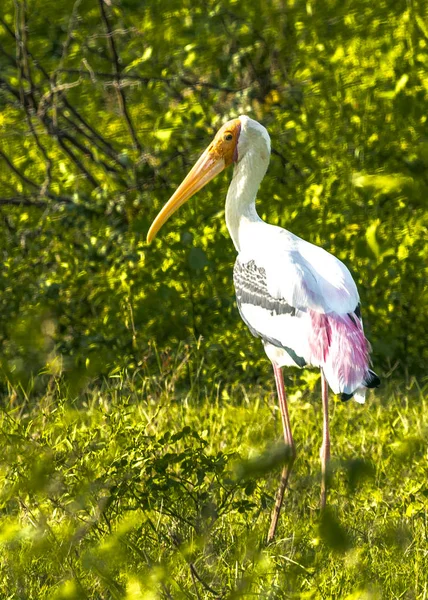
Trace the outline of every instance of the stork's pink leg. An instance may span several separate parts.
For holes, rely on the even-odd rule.
[[[328,464],[330,457],[330,444],[329,427],[328,404],[328,384],[322,369],[321,370],[322,398],[323,414],[323,436],[322,445],[320,451],[321,467],[322,471],[321,492],[320,504],[322,509],[324,509],[326,505],[327,491],[327,485],[326,483]]]
[[[270,527],[267,540],[269,544],[274,538],[283,501],[285,491],[289,477],[295,458],[295,448],[291,430],[291,427],[288,410],[287,401],[282,372],[281,368],[273,364],[275,379],[282,419],[285,444],[289,447],[290,453],[287,463],[284,467],[281,476],[281,481],[276,495],[275,504],[272,515]]]

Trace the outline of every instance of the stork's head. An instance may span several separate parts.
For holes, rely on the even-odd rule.
[[[270,139],[266,129],[262,125],[246,116],[241,116],[224,124],[219,130],[211,143],[201,156],[173,195],[159,213],[153,222],[147,236],[147,241],[151,242],[167,219],[184,203],[218,174],[231,164],[240,162],[251,147],[257,150],[262,158],[267,161],[270,153]]]

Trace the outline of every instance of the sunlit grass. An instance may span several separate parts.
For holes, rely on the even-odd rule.
[[[319,516],[319,448],[321,441],[321,410],[318,389],[306,395],[290,394],[290,408],[298,454],[275,542],[267,547],[265,542],[280,466],[274,455],[281,437],[281,422],[272,388],[214,388],[210,391],[181,389],[171,375],[152,377],[117,372],[113,377],[76,394],[63,382],[51,380],[43,394],[14,389],[4,398],[1,419],[2,458],[0,591],[3,598],[342,598],[425,598],[427,593],[427,438],[428,424],[426,390],[391,383],[369,398],[365,406],[331,400],[332,458],[329,510]],[[255,472],[250,465],[266,465]]]

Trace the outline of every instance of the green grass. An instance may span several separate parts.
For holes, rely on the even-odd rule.
[[[260,598],[347,598],[424,599],[428,597],[427,480],[427,443],[428,415],[426,393],[418,387],[389,383],[365,404],[331,402],[332,466],[328,511],[319,515],[321,412],[318,387],[311,392],[290,394],[290,409],[298,455],[285,500],[276,541],[268,547],[265,542],[280,468],[277,443],[281,438],[281,420],[270,380],[265,387],[202,390],[198,385],[187,391],[169,376],[151,377],[118,373],[99,386],[72,393],[63,381],[50,380],[43,391],[11,389],[3,399],[1,434],[0,598],[51,599]]]

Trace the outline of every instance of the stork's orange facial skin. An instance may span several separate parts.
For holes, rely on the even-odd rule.
[[[239,118],[224,124],[217,133],[212,143],[208,148],[208,152],[220,159],[223,158],[226,167],[237,161],[237,147],[241,126]]]
[[[241,126],[240,119],[235,119],[223,125],[217,133],[213,141],[201,156],[173,195],[159,213],[153,222],[149,230],[146,240],[150,243],[154,238],[162,226],[174,212],[225,168],[238,160],[238,142]]]

